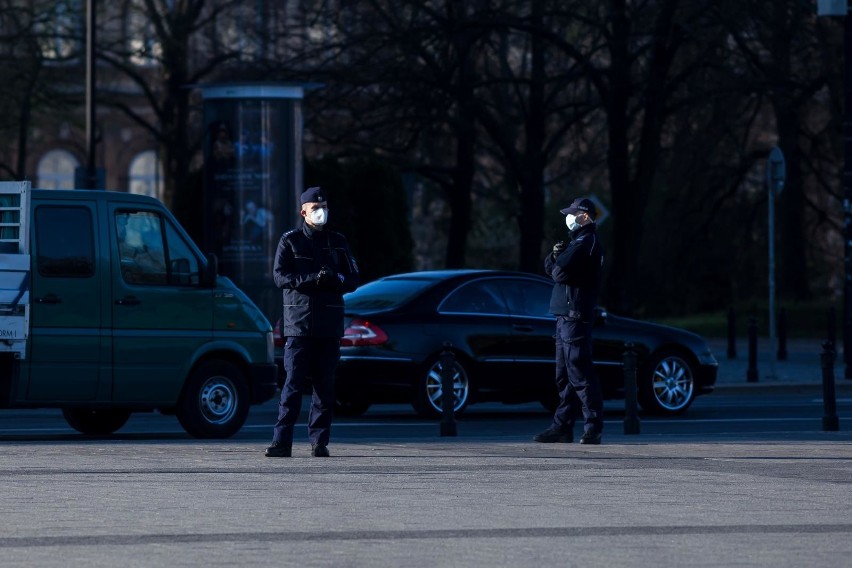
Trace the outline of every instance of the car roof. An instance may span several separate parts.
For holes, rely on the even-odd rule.
[[[431,280],[436,281],[467,277],[471,278],[483,276],[498,276],[521,277],[543,278],[542,276],[525,272],[505,270],[481,269],[445,269],[394,274],[383,277],[386,280]]]
[[[115,202],[150,205],[155,204],[162,204],[156,199],[149,196],[120,191],[108,190],[84,190],[42,189],[36,188],[31,190],[32,199],[49,200],[107,200]]]

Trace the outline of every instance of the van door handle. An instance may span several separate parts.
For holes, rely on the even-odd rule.
[[[61,299],[54,294],[48,294],[43,297],[39,297],[35,298],[35,303],[48,304],[57,304],[61,303]]]
[[[133,306],[141,304],[141,301],[137,297],[133,296],[127,296],[114,302],[118,305]]]
[[[526,332],[531,332],[533,331],[533,327],[531,325],[513,324],[513,329],[517,331]]]

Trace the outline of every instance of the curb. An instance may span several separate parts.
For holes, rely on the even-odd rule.
[[[752,394],[802,394],[822,396],[823,392],[823,387],[821,383],[795,383],[763,382],[747,383],[738,384],[716,384],[712,394],[725,394],[729,395]],[[835,392],[837,396],[852,396],[852,381],[835,381]]]

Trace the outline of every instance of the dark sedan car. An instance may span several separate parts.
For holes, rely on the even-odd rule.
[[[353,415],[363,413],[373,403],[410,402],[418,413],[436,417],[441,411],[441,376],[440,355],[448,341],[455,356],[454,383],[456,413],[461,411],[469,404],[486,401],[513,403],[539,401],[552,410],[556,403],[554,352],[555,318],[547,312],[553,283],[546,278],[520,272],[476,270],[451,270],[398,274],[373,281],[345,296],[346,313],[345,330],[336,377],[337,412]],[[638,355],[639,401],[645,411],[660,414],[674,414],[684,411],[698,395],[713,391],[718,363],[705,341],[698,335],[679,329],[618,317],[599,310],[593,336],[593,359],[606,398],[623,398],[623,356],[626,342],[632,342]]]

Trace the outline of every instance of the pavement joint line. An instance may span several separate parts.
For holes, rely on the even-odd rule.
[[[647,525],[580,527],[476,528],[386,530],[321,531],[315,532],[239,532],[160,534],[126,534],[6,537],[0,538],[0,548],[39,548],[77,546],[132,546],[158,544],[244,542],[362,541],[368,540],[379,541],[463,539],[548,538],[595,538],[603,536],[703,535],[784,534],[852,534],[852,524],[807,524],[717,525],[675,525],[663,526]]]

